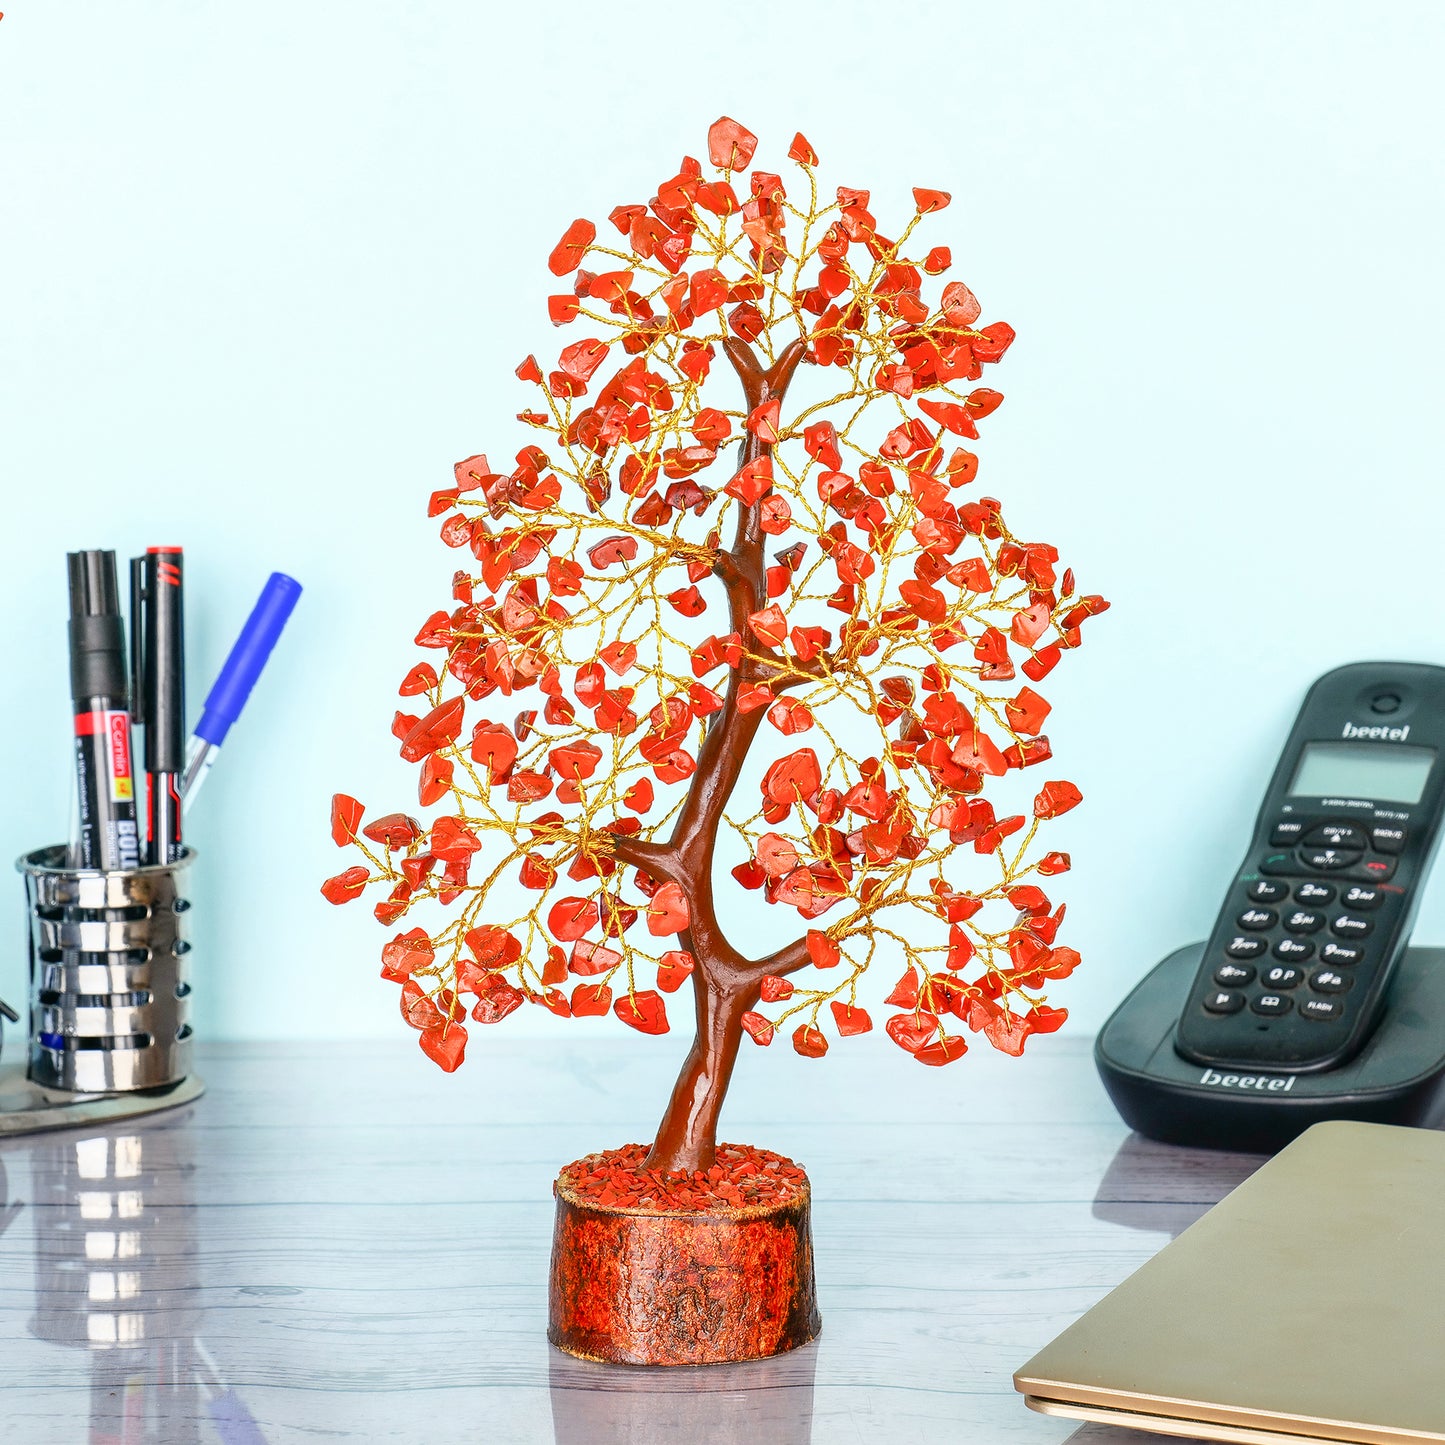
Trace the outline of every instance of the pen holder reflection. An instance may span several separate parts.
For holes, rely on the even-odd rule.
[[[90,1441],[134,1445],[200,1445],[206,1411],[199,1380],[197,1330],[201,1318],[191,1130],[184,1126],[77,1137],[73,1134],[42,1136],[29,1148],[35,1213],[35,1312],[29,1328],[34,1338],[87,1351],[90,1389]]]
[[[65,846],[52,846],[23,856],[16,865],[25,877],[29,918],[30,976],[29,1078],[41,1086],[89,1094],[151,1089],[175,1083],[186,1077],[191,1066],[190,984],[186,981],[190,900],[181,892],[193,854],[188,849],[176,863],[105,872],[71,868]]]
[[[35,1247],[36,1311],[29,1328],[36,1339],[97,1350],[127,1349],[144,1344],[160,1350],[187,1346],[199,1323],[196,1232],[192,1182],[194,1138],[187,1127],[170,1127],[78,1137],[71,1133],[38,1139],[30,1150],[37,1228]]]

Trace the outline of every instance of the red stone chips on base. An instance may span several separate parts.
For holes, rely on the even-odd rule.
[[[633,1144],[587,1156],[563,1168],[553,1192],[587,1204],[662,1213],[683,1213],[762,1206],[773,1207],[808,1199],[807,1174],[793,1162],[773,1152],[744,1145],[718,1144],[715,1163],[708,1171],[667,1173],[643,1168],[649,1146]]]

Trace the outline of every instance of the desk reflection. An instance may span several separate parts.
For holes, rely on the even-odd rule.
[[[3,1156],[0,1156],[0,1236],[2,1236],[23,1210],[24,1206],[19,1200],[11,1201],[9,1181]]]
[[[737,1364],[659,1369],[604,1365],[573,1358],[553,1348],[550,1352],[550,1391],[555,1445],[680,1445],[684,1442],[705,1442],[709,1445],[809,1445],[812,1434],[817,1343],[812,1343],[775,1359]]]
[[[201,1340],[192,1134],[182,1113],[144,1128],[131,1122],[101,1134],[64,1132],[34,1136],[6,1152],[11,1163],[26,1156],[30,1165],[36,1304],[29,1331],[37,1339],[87,1352],[90,1381],[90,1445],[192,1445],[219,1440],[224,1445],[264,1445],[264,1437],[220,1374]]]
[[[1157,1142],[1131,1133],[1120,1146],[1098,1184],[1091,1211],[1096,1219],[1134,1229],[1161,1232],[1175,1238],[1266,1162],[1267,1155],[1198,1149]]]

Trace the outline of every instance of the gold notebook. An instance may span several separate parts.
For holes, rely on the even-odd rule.
[[[1367,1442],[1371,1445],[1445,1442],[1445,1135],[1428,1130],[1332,1121],[1310,1128],[1018,1370],[1013,1381],[1030,1407],[1044,1413],[1234,1442]]]

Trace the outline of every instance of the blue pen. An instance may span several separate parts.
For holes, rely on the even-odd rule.
[[[184,808],[189,809],[229,730],[239,716],[302,592],[300,584],[286,574],[272,573],[205,700],[202,715],[190,739],[181,789]]]

